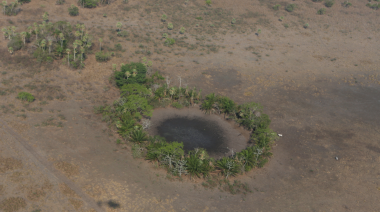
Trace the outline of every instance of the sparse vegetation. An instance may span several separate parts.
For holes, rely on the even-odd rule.
[[[328,7],[332,7],[334,5],[335,1],[333,0],[326,0],[325,2],[325,6]]]
[[[277,4],[273,6],[273,10],[279,10],[279,9],[281,5],[279,4]]]
[[[107,52],[100,51],[95,54],[96,61],[101,62],[106,62],[110,60],[111,58],[111,54]]]
[[[206,5],[211,6],[212,3],[211,0],[207,0],[205,1]]]
[[[342,6],[347,8],[353,5],[351,3],[347,1],[346,1],[342,3]]]
[[[169,30],[172,30],[173,28],[173,24],[172,23],[168,23],[168,26],[167,26]]]

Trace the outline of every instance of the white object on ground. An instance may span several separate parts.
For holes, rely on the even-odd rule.
[[[282,134],[278,134],[278,136],[282,137]]]
[[[335,159],[338,161],[338,157],[336,155]]]

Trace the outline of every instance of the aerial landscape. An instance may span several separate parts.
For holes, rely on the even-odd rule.
[[[189,211],[380,211],[380,195],[380,0],[152,0],[10,0],[1,2],[0,28],[3,34],[0,45],[0,212],[56,212]]]

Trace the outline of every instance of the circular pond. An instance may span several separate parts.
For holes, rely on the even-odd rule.
[[[196,108],[188,108],[180,110],[168,108],[169,109],[158,109],[153,112],[151,123],[150,133],[154,135],[158,135],[166,138],[168,142],[176,141],[184,143],[184,149],[187,151],[192,150],[195,148],[203,148],[207,150],[210,156],[215,158],[219,158],[230,154],[230,150],[232,149],[236,152],[244,149],[247,145],[247,133],[239,127],[224,120],[223,118],[216,115],[207,115],[198,109]]]

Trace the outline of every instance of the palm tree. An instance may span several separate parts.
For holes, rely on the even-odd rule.
[[[83,57],[84,51],[85,53],[85,49],[82,45],[80,49],[81,51],[81,62],[82,64]]]
[[[172,98],[175,93],[175,89],[173,86],[172,88],[170,88],[169,93],[171,96],[171,100]]]
[[[47,13],[49,12],[45,12],[42,17],[43,17],[44,22],[45,21],[48,21],[49,14]]]
[[[133,68],[132,73],[133,71],[132,76],[135,77],[137,76],[137,71],[138,70],[134,69]]]
[[[127,77],[127,81],[128,79],[131,75],[131,74],[128,70],[127,72],[126,70],[125,75]]]
[[[61,43],[61,48],[63,44],[64,39],[65,41],[64,34],[62,33],[60,33],[59,36]]]
[[[7,28],[2,28],[3,36],[4,34],[4,39],[6,39],[8,35],[8,31]]]
[[[34,29],[36,36],[36,40],[38,40],[38,27],[37,23],[32,24],[34,25]]]
[[[69,59],[70,49],[66,49],[66,53],[68,54],[68,66],[69,64]]]
[[[100,50],[101,52],[101,48],[102,38],[99,38],[100,46]]]
[[[23,40],[25,46],[26,32],[21,32],[20,34]]]
[[[16,27],[14,26],[11,27],[12,35],[14,36],[15,35]]]
[[[43,39],[40,44],[41,48],[43,48],[43,50],[45,50],[46,42],[46,41],[47,40]]]
[[[80,31],[76,31],[75,33],[75,37],[78,39],[81,35],[81,32]]]
[[[8,50],[10,54],[13,54],[13,48],[11,47],[9,47]]]
[[[51,51],[51,47],[53,43],[53,42],[52,38],[48,38],[49,52],[50,55]]]
[[[5,14],[5,9],[7,5],[7,1],[3,1],[1,4],[1,5],[3,8],[4,16]]]

